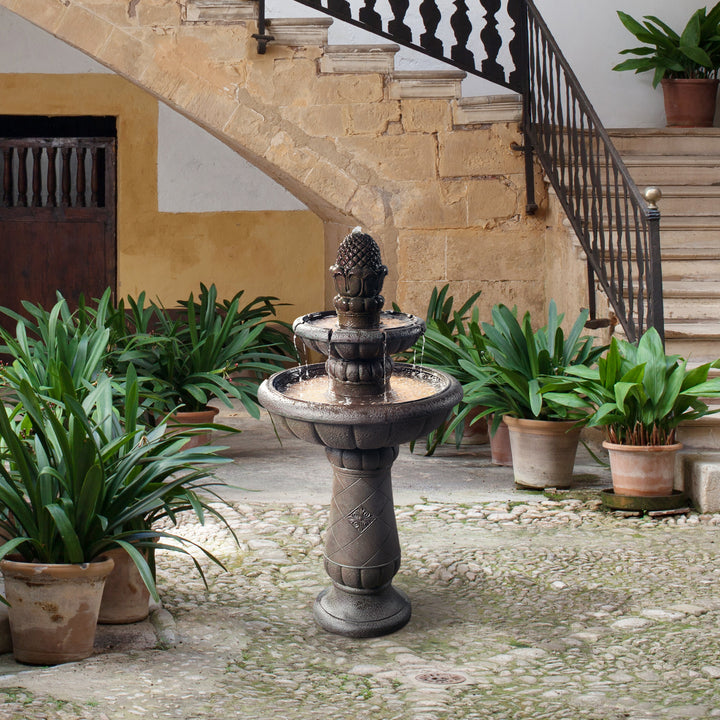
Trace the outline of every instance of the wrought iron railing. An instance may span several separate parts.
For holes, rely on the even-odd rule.
[[[664,338],[664,328],[659,225],[660,215],[655,204],[658,195],[648,194],[649,204],[640,192],[572,70],[532,0],[526,0],[527,16],[526,54],[527,62],[527,89],[524,93],[524,131],[560,201],[587,257],[591,318],[596,318],[595,285],[601,286],[627,338],[634,343],[647,327],[654,326]]]
[[[647,327],[653,326],[664,336],[658,209],[645,202],[587,97],[532,0],[452,0],[386,0],[391,15],[382,16],[376,7],[378,0],[294,0],[299,3],[420,52],[523,95],[527,201],[528,212],[535,211],[533,152],[537,155],[586,254],[588,265],[589,307],[592,320],[597,322],[595,288],[599,284],[628,339],[634,342]],[[264,0],[259,0],[260,7],[257,39],[260,53],[273,38],[266,30]]]

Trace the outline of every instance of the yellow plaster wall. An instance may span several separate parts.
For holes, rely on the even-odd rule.
[[[280,311],[286,320],[324,307],[324,233],[322,221],[310,211],[215,212],[201,213],[159,213],[157,198],[157,136],[158,104],[155,98],[119,76],[107,74],[68,75],[0,74],[0,114],[41,115],[108,115],[117,117],[118,151],[117,178],[117,295],[136,294],[142,290],[170,305],[198,289],[200,282],[217,284],[220,297],[229,297],[242,288],[247,299],[263,294],[274,295],[293,305]]]

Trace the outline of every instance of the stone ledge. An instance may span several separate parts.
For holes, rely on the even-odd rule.
[[[498,95],[464,98],[460,98],[453,110],[453,120],[455,125],[462,125],[505,122],[520,122],[522,118],[522,96],[515,94]]]
[[[257,3],[253,0],[185,0],[182,17],[184,23],[201,23],[234,24],[256,19],[257,15]]]
[[[380,73],[384,74],[393,72],[395,55],[401,48],[395,44],[386,45],[337,45],[327,46],[320,61],[320,71],[324,73]]]
[[[325,46],[328,41],[328,30],[334,21],[330,18],[298,18],[294,19],[278,18],[267,19],[268,33],[272,35],[274,44],[278,44],[292,47]]]
[[[688,494],[697,510],[702,513],[715,513],[720,512],[720,452],[694,452],[682,452],[679,459],[680,467],[681,489]]]
[[[415,98],[459,98],[461,94],[461,83],[466,76],[466,72],[450,70],[452,71],[397,71],[392,73],[389,85],[389,99]]]

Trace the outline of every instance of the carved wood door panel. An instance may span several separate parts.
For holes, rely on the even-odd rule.
[[[23,299],[42,304],[46,309],[53,305],[59,290],[73,307],[82,293],[87,300],[100,296],[108,286],[115,290],[116,278],[116,194],[115,189],[116,143],[114,138],[24,138],[20,139],[0,139],[0,159],[2,170],[2,182],[0,186],[0,305],[20,312]]]

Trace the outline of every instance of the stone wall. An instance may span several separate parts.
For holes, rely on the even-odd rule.
[[[269,47],[266,55],[256,55],[252,22],[221,26],[180,24],[180,6],[173,0],[141,0],[129,4],[100,0],[34,0],[0,0],[0,4],[68,42],[164,101],[212,133],[289,190],[323,220],[325,227],[324,271],[332,261],[339,236],[360,224],[378,240],[390,270],[385,295],[410,311],[423,313],[432,285],[449,282],[458,297],[481,288],[483,308],[501,301],[538,313],[546,304],[543,198],[538,216],[525,216],[523,157],[510,149],[511,142],[522,140],[516,124],[459,124],[457,98],[403,96],[386,72],[320,73],[320,47]],[[278,241],[279,260],[293,262],[297,255],[292,236]]]

